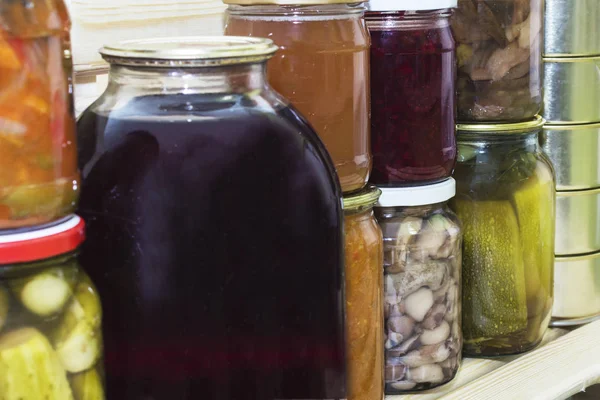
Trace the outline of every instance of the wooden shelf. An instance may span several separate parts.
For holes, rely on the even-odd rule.
[[[533,351],[521,355],[488,359],[465,359],[455,379],[447,385],[417,394],[386,396],[386,400],[428,400],[432,399],[453,400],[517,400],[524,399],[556,400],[565,399],[595,384],[600,383],[600,320],[571,331],[557,328],[548,330],[541,345]]]

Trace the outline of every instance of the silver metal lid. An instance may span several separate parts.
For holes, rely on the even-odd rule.
[[[269,59],[278,48],[271,39],[229,36],[198,36],[196,37],[173,37],[123,41],[113,45],[106,45],[99,51],[103,58],[111,64],[138,66],[169,67],[207,67],[260,62]]]

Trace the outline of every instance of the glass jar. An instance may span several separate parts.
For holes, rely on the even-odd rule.
[[[345,217],[345,261],[348,376],[348,400],[384,400],[384,351],[382,339],[383,333],[383,290],[382,259],[383,249],[382,234],[373,213],[373,207],[382,191],[373,186],[369,186],[362,191],[350,196],[345,196],[343,200]]]
[[[94,286],[84,271],[80,269],[76,256],[78,247],[84,241],[84,221],[77,216],[73,216],[63,222],[22,233],[0,235],[0,398],[27,400],[104,399],[101,325],[102,315],[100,299]]]
[[[360,190],[366,185],[371,169],[370,137],[369,38],[363,18],[364,8],[360,3],[346,4],[326,4],[334,2],[327,0],[298,0],[292,5],[276,4],[264,5],[264,1],[244,0],[225,0],[225,3],[242,5],[230,5],[226,13],[225,34],[271,38],[282,49],[269,61],[268,76],[269,83],[306,117],[324,143],[334,162],[344,193]]]
[[[456,168],[457,194],[451,205],[463,224],[464,230],[463,265],[463,331],[465,339],[464,353],[475,356],[489,356],[519,353],[529,350],[540,342],[549,322],[553,299],[554,242],[555,228],[555,184],[552,166],[538,145],[538,136],[544,121],[539,118],[528,122],[500,125],[458,125],[458,163]]]
[[[482,1],[470,0],[458,0],[458,7],[452,18],[452,27],[457,45],[458,78],[457,82],[458,104],[458,120],[463,121],[525,121],[534,117],[542,108],[542,75],[541,71],[543,0],[521,0],[517,1],[497,0]]]
[[[455,48],[449,21],[450,13],[449,7],[456,6],[456,0],[438,0],[428,5],[439,9],[414,10],[415,2],[392,0],[371,0],[365,18],[371,38],[371,149],[373,156],[373,169],[370,181],[380,186],[391,186],[432,183],[447,179],[452,173],[456,159],[455,124],[455,81],[456,77]]]
[[[78,193],[78,179],[75,137],[75,126],[71,83],[72,65],[69,34],[70,23],[63,0],[31,0],[27,1],[8,0],[0,2],[0,105],[0,230],[21,228],[48,223],[67,216],[75,210]]]
[[[451,178],[438,184],[405,188],[383,188],[375,213],[383,232],[384,242],[384,283],[385,341],[386,364],[385,368],[386,394],[398,394],[408,391],[429,389],[443,384],[453,379],[460,365],[462,344],[461,321],[461,251],[462,237],[461,224],[446,202],[455,195],[455,181]]]
[[[264,398],[345,398],[344,288],[343,217],[341,190],[330,158],[311,126],[265,83],[265,64],[277,48],[267,39],[224,37],[135,40],[104,48],[101,52],[110,65],[108,90],[78,119],[79,158],[83,177],[79,211],[86,220],[88,239],[83,248],[81,262],[98,286],[105,303],[104,327],[108,399],[171,399],[238,400]]]

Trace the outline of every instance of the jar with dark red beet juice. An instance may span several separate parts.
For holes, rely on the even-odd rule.
[[[131,41],[103,48],[102,55],[110,63],[109,84],[105,93],[83,113],[78,122],[78,149],[82,175],[81,216],[86,219],[88,240],[82,248],[81,263],[97,285],[100,295],[105,295],[104,327],[107,400],[199,400],[347,399],[345,387],[344,239],[341,188],[331,159],[317,135],[304,118],[266,83],[265,65],[276,49],[271,40],[243,37],[195,37]]]
[[[456,158],[455,127],[455,43],[453,39],[449,19],[452,7],[456,7],[456,0],[438,0],[418,2],[405,0],[371,0],[365,18],[371,38],[371,148],[373,156],[373,168],[370,181],[380,186],[400,186],[439,182],[449,177],[452,173]]]

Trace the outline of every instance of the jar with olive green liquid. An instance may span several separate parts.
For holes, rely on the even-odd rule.
[[[343,197],[345,234],[345,275],[347,382],[347,400],[382,400],[384,396],[383,294],[383,242],[382,233],[373,213],[373,208],[381,193],[380,189],[370,185],[360,192]]]
[[[457,130],[459,155],[455,175],[458,193],[450,204],[463,224],[464,234],[463,257],[463,319],[464,353],[474,356],[488,356],[521,353],[534,347],[540,342],[549,322],[552,307],[555,221],[555,183],[552,165],[539,148],[538,136],[544,121],[538,117],[528,122],[497,125],[459,125]]]

